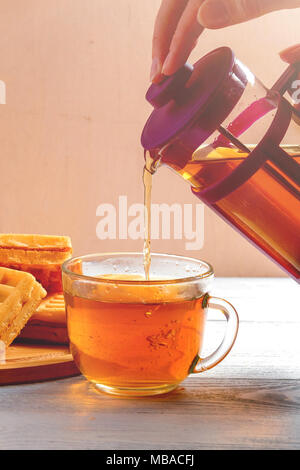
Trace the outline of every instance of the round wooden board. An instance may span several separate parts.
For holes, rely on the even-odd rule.
[[[81,375],[75,364],[67,346],[52,345],[32,344],[16,343],[7,348],[5,352],[0,355],[0,385],[28,383],[50,380],[79,375]]]

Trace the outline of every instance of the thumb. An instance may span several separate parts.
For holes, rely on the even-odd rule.
[[[280,52],[280,56],[282,60],[290,64],[295,64],[296,62],[300,62],[300,44],[297,44],[297,45],[290,47]]]
[[[290,9],[300,7],[300,0],[229,0],[206,0],[201,6],[198,13],[198,20],[203,27],[210,29],[217,29],[247,21],[277,10]]]

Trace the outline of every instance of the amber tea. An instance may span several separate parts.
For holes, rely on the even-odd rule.
[[[110,301],[92,300],[66,294],[69,334],[72,354],[77,365],[84,375],[92,382],[111,389],[115,387],[136,388],[168,388],[171,383],[171,388],[185,379],[202,343],[204,327],[205,311],[203,307],[203,297],[180,302],[170,299],[160,303],[144,303],[142,299],[139,303],[132,303],[120,302],[117,294],[115,302]]]
[[[100,390],[115,394],[130,396],[151,395],[171,391],[191,373],[204,371],[218,364],[227,354],[235,341],[238,325],[237,315],[232,306],[222,300],[213,298],[208,294],[213,275],[212,269],[207,263],[194,259],[152,253],[151,258],[150,279],[145,279],[143,254],[123,253],[98,255],[76,258],[65,263],[63,267],[63,282],[67,313],[67,321],[71,352],[78,367],[88,380]],[[199,357],[202,346],[207,312],[208,307],[220,310],[230,322],[225,340],[214,354],[205,359]]]
[[[215,210],[257,246],[294,277],[299,280],[300,266],[300,236],[299,232],[300,220],[299,202],[300,198],[300,187],[271,162],[264,164],[255,174],[236,190],[214,204],[211,208]],[[185,149],[178,145],[172,149],[172,157],[176,162],[169,161],[163,151],[160,157],[160,163],[169,165],[187,181],[191,184],[195,195],[201,197],[202,191],[211,186],[216,181],[226,177],[246,159],[249,154],[238,149],[227,147],[213,148],[209,146],[202,146],[189,158]],[[283,148],[296,163],[300,164],[300,146],[283,146]],[[253,146],[249,146],[249,151],[253,150]]]

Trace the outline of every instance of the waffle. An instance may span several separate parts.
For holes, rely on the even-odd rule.
[[[43,286],[49,292],[62,292],[61,267],[62,263],[72,255],[72,247],[70,238],[63,236],[33,235],[28,235],[0,234],[0,266],[31,273]]]
[[[22,331],[20,335],[20,339],[49,342],[49,343],[68,344],[68,340],[66,320],[65,305],[63,294],[53,294],[55,295],[50,295],[42,301],[36,312],[34,313],[24,329]]]
[[[0,340],[4,342],[8,347],[19,334],[31,316],[37,309],[41,301],[47,293],[31,274],[6,268],[0,267]]]

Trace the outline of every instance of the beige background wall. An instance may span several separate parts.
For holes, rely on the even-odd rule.
[[[143,101],[148,82],[151,53],[151,40],[153,23],[160,0],[0,0],[0,78],[7,84],[7,105],[0,105],[0,188],[0,232],[71,234],[76,254],[112,250],[140,250],[142,241],[99,241],[96,236],[96,207],[102,203],[116,203],[119,195],[128,195],[128,203],[142,202],[143,194],[141,176],[143,157],[139,142],[141,130],[151,108]],[[277,13],[245,25],[217,32],[206,32],[193,54],[193,60],[223,44],[232,46],[238,55],[267,85],[271,85],[284,68],[276,52],[299,41],[299,11]],[[205,245],[203,250],[188,255],[203,257],[213,263],[218,275],[232,276],[281,275],[281,271],[210,212],[206,210],[205,223]],[[165,168],[155,179],[153,202],[197,202],[187,185]],[[153,243],[154,250],[184,253],[184,243],[179,241]]]

